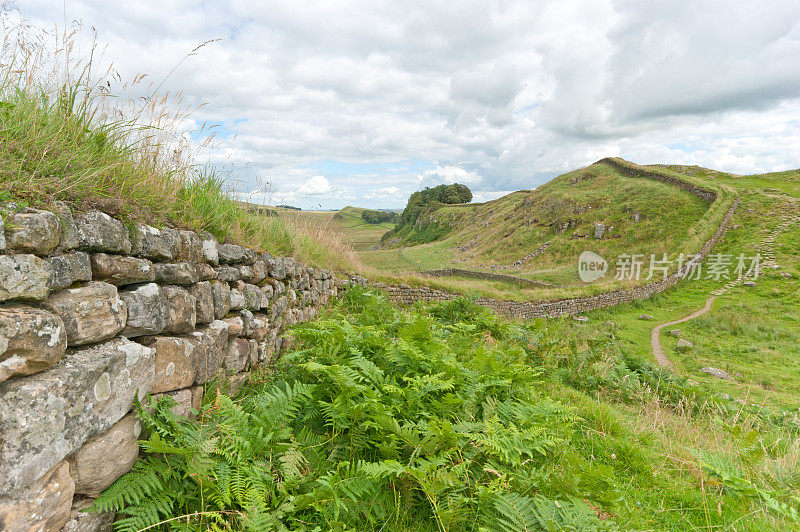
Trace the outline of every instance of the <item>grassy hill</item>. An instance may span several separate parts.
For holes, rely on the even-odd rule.
[[[676,186],[642,177],[626,175],[606,160],[560,176],[532,191],[519,191],[486,203],[441,206],[419,224],[419,232],[444,235],[426,244],[413,245],[414,235],[400,239],[383,239],[384,249],[361,254],[365,263],[381,271],[402,274],[412,274],[417,271],[451,267],[505,273],[542,280],[566,289],[540,293],[540,297],[556,297],[587,289],[577,276],[577,258],[582,251],[590,250],[606,258],[613,269],[617,257],[624,254],[667,255],[674,258],[679,252],[694,253],[716,228],[734,195],[730,187],[692,176],[685,177],[719,194],[720,200],[712,203]],[[477,290],[503,297],[520,298],[489,283],[472,284]],[[611,275],[591,285],[588,290],[606,290],[629,284],[615,281]],[[658,169],[666,174],[676,175],[671,169]],[[643,270],[645,278],[648,274],[649,262]],[[645,170],[650,168],[624,163]]]
[[[303,227],[306,232],[314,233],[320,230],[337,234],[349,246],[353,249],[360,251],[371,249],[379,242],[384,233],[393,228],[397,224],[390,222],[386,222],[378,224],[371,224],[366,222],[361,215],[365,208],[348,206],[336,211],[309,211],[277,210],[279,217],[283,217]]]

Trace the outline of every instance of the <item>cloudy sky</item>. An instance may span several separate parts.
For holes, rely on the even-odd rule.
[[[348,204],[400,208],[414,189],[446,182],[464,182],[475,191],[477,200],[494,198],[510,190],[535,187],[554,176],[611,155],[642,163],[662,162],[696,164],[741,174],[800,167],[800,2],[796,0],[715,0],[391,1],[196,1],[18,0],[20,10],[35,23],[52,26],[76,19],[96,29],[105,54],[124,78],[146,72],[152,80],[162,80],[180,62],[163,87],[182,91],[185,101],[206,105],[194,113],[190,128],[205,122],[219,124],[211,162],[233,169],[236,190],[258,201],[295,204],[304,208],[338,208]],[[208,39],[220,39],[181,62],[188,52]]]

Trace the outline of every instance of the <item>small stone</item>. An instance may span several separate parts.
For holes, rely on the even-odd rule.
[[[680,329],[674,329],[669,331],[669,334],[675,337],[680,337],[682,333],[682,330]]]
[[[728,373],[725,371],[717,368],[709,367],[703,367],[700,371],[708,374],[717,378],[726,380],[730,378]]]
[[[113,528],[114,512],[90,512],[85,510],[92,504],[92,499],[76,499],[73,502],[69,519],[60,532],[112,532]]]
[[[213,267],[206,263],[195,263],[194,265],[197,276],[199,281],[207,281],[217,279],[217,274]]]
[[[127,230],[122,222],[111,217],[104,213],[97,211],[90,212],[76,216],[75,221],[79,243],[79,248],[84,251],[95,252],[117,253],[125,255],[131,253],[131,244]]]
[[[34,209],[25,209],[22,213],[8,214],[5,220],[5,238],[8,251],[20,253],[31,253],[42,256],[50,254],[60,243],[62,231],[60,220],[56,215],[50,212]]]
[[[228,334],[229,338],[238,337],[243,335],[244,328],[244,324],[241,316],[237,315],[238,316],[233,316],[222,319],[221,321],[225,322],[228,326]]]
[[[153,267],[153,263],[148,260],[139,258],[101,253],[96,253],[91,256],[91,265],[93,277],[97,280],[103,280],[111,284],[119,286],[150,282],[155,280],[155,271]]]
[[[197,372],[195,378],[195,384],[203,384],[214,377],[222,366],[226,353],[228,338],[228,326],[224,321],[216,320],[209,324],[206,328],[200,329],[191,333],[191,340],[195,342],[196,348],[195,356],[197,361]]]
[[[641,314],[639,317],[639,319],[644,320],[652,320],[655,318],[651,315],[647,314]]]
[[[154,266],[156,282],[174,285],[190,285],[198,282],[197,272],[193,264],[187,263],[156,263]]]
[[[677,341],[676,348],[679,350],[689,350],[693,348],[693,343],[685,339],[682,338]]]
[[[247,308],[247,301],[244,294],[241,290],[234,288],[233,287],[230,291],[231,310],[241,310]]]
[[[220,262],[226,264],[252,264],[255,258],[255,252],[245,247],[233,244],[223,244],[218,246],[218,254]]]
[[[44,310],[20,306],[0,307],[0,383],[15,375],[28,375],[42,371],[52,366],[60,360],[67,347],[67,335],[62,321],[59,317]]]
[[[58,217],[61,224],[61,240],[58,248],[64,251],[69,251],[78,247],[80,242],[78,237],[77,230],[72,212],[68,205],[62,202],[56,202],[54,208],[54,212]]]
[[[263,291],[256,286],[251,284],[244,284],[242,292],[246,302],[246,308],[253,310],[259,310],[267,306],[269,302]]]
[[[132,468],[138,455],[138,438],[141,431],[140,423],[133,414],[128,414],[115,424],[107,431],[90,439],[77,451],[69,459],[70,475],[75,483],[75,493],[93,497],[97,497],[116,480]]]
[[[272,257],[271,262],[267,262],[268,270],[268,275],[274,279],[278,280],[282,280],[286,278],[286,271],[285,264],[281,258],[277,257]]]
[[[231,291],[230,287],[227,283],[217,281],[212,283],[212,292],[213,296],[215,317],[219,319],[225,316],[231,309]]]
[[[68,287],[77,282],[92,280],[92,270],[89,255],[83,252],[76,251],[52,257],[47,260],[51,268],[50,288],[53,290],[60,290]]]
[[[127,306],[118,295],[117,288],[107,283],[101,282],[91,282],[85,286],[63,290],[52,295],[42,303],[43,307],[60,317],[65,327],[69,346],[75,346],[98,342],[112,338],[118,334],[126,324],[127,316]]]
[[[218,245],[217,241],[209,234],[201,235],[202,244],[201,242],[203,257],[208,263],[214,266],[219,265]]]
[[[183,288],[176,286],[167,285],[160,288],[167,301],[169,320],[164,332],[179,334],[184,334],[192,332],[196,325],[196,301],[194,297],[190,295],[188,291]]]
[[[175,260],[194,263],[203,261],[204,257],[202,243],[198,234],[192,231],[180,230],[178,233],[178,240],[175,252]]]
[[[588,317],[586,316],[575,316],[573,319],[576,321],[582,322],[586,322],[588,323],[590,321]]]
[[[188,288],[189,293],[195,298],[196,304],[196,324],[202,324],[209,323],[215,319],[214,298],[212,284],[206,281],[202,281],[193,285]]]
[[[244,338],[232,338],[229,342],[223,367],[228,371],[236,373],[243,371],[247,366],[250,359],[251,352],[250,347],[250,342]]]
[[[240,269],[228,266],[221,266],[215,269],[215,276],[217,280],[228,282],[233,282],[237,281],[241,279],[241,273]]]
[[[594,230],[594,239],[597,240],[602,239],[606,231],[606,227],[605,224],[599,223],[595,225]]]
[[[265,262],[261,259],[257,259],[252,265],[248,267],[250,270],[250,274],[246,276],[242,273],[242,280],[248,283],[253,284],[257,284],[261,282],[266,278],[267,274],[267,266]]]
[[[132,289],[127,289],[120,292],[120,297],[126,304],[128,313],[126,327],[121,331],[121,335],[131,338],[137,336],[158,334],[166,328],[170,318],[168,302],[156,283],[148,283]]]
[[[756,285],[756,283],[752,281],[748,280],[746,282],[745,280],[742,284],[747,287],[755,287]]]
[[[12,493],[10,497],[0,499],[0,527],[5,531],[11,532],[34,531],[54,532],[60,530],[69,519],[74,491],[74,484],[69,474],[69,465],[65,462],[61,462],[29,488],[21,492]]]
[[[0,255],[0,301],[12,299],[21,299],[40,300],[48,297],[52,271],[49,263],[31,254],[22,255]]]

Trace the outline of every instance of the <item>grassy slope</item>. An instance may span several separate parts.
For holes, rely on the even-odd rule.
[[[606,164],[597,163],[563,175],[533,191],[520,191],[486,203],[442,207],[434,213],[438,222],[454,228],[444,239],[417,246],[378,250],[362,253],[363,262],[379,271],[412,276],[406,280],[410,285],[431,282],[412,278],[416,271],[447,267],[456,267],[492,271],[491,265],[510,265],[551,240],[551,245],[542,253],[519,268],[501,269],[496,271],[543,280],[559,286],[554,289],[540,289],[523,292],[496,283],[472,280],[440,279],[435,282],[440,287],[473,294],[513,299],[548,299],[581,295],[623,287],[632,283],[614,280],[611,275],[587,287],[577,278],[577,256],[584,250],[594,251],[609,260],[612,270],[617,256],[624,254],[674,254],[678,251],[693,252],[709,237],[718,223],[720,207],[710,210],[708,204],[696,196],[675,187],[648,179],[625,176]],[[606,226],[606,233],[600,241],[593,238],[595,225],[599,222]]]
[[[677,338],[663,332],[662,339],[666,354],[674,363],[676,372],[689,375],[716,390],[755,402],[786,409],[800,407],[800,285],[800,262],[800,227],[793,225],[776,240],[776,261],[783,269],[765,271],[754,288],[739,286],[717,298],[708,314],[675,327],[681,329],[683,337],[694,343],[694,349],[682,352],[676,349]],[[800,197],[800,171],[754,176],[718,176],[720,180],[741,189],[742,202],[732,222],[732,228],[721,243],[714,248],[714,253],[754,255],[766,234],[780,222],[780,215],[798,213],[798,203],[794,198]],[[701,307],[711,291],[723,284],[712,279],[684,283],[649,300],[589,313],[593,321],[614,321],[621,344],[625,350],[643,359],[650,359],[650,331],[655,324],[679,318]],[[736,376],[734,380],[722,381],[698,371],[705,366],[721,368]],[[643,313],[655,316],[655,321],[644,321],[637,318]],[[778,271],[790,273],[792,278],[783,278]],[[708,175],[709,171],[694,169],[692,171]]]

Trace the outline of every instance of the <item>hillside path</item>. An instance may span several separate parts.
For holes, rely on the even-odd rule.
[[[651,330],[651,350],[659,366],[672,368],[672,363],[664,354],[660,339],[660,333],[663,328],[675,325],[695,318],[708,312],[713,302],[717,297],[726,293],[732,288],[741,284],[746,280],[742,275],[729,281],[723,286],[711,292],[704,307],[680,319],[658,325]],[[776,269],[780,268],[775,259],[775,239],[790,226],[800,221],[800,215],[785,215],[781,217],[781,221],[764,239],[762,243],[758,248],[763,259],[761,266],[762,271],[767,268]]]
[[[652,352],[659,366],[664,367],[672,367],[672,363],[663,353],[663,349],[660,340],[660,333],[663,328],[675,325],[693,319],[702,315],[709,311],[713,302],[717,296],[708,297],[704,307],[680,319],[658,325],[651,330],[651,346]]]

